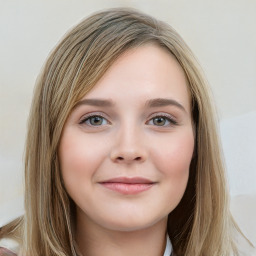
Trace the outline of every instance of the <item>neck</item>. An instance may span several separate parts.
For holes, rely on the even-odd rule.
[[[166,244],[166,234],[167,218],[149,227],[133,231],[119,231],[107,229],[103,227],[98,225],[87,219],[85,220],[79,219],[79,215],[77,216],[76,235],[76,241],[81,254],[84,256],[98,256],[102,255],[107,256],[131,256],[129,255],[138,256],[144,255],[151,256],[163,256]]]

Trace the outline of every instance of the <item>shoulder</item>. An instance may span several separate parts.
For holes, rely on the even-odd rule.
[[[16,256],[18,255],[13,252],[5,248],[1,247],[0,248],[0,256]]]
[[[17,256],[19,251],[19,247],[20,247],[18,243],[14,240],[9,238],[5,238],[0,240],[0,256]]]

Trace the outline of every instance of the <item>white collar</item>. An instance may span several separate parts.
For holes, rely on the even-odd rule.
[[[1,246],[13,251],[13,252],[18,252],[18,246],[14,240],[10,239],[1,239],[0,242],[0,248]],[[167,234],[166,239],[166,246],[165,251],[163,255],[164,256],[170,256],[172,252],[172,245],[169,237]]]
[[[169,237],[167,234],[166,239],[166,246],[165,251],[163,256],[170,256],[172,252],[172,245]]]

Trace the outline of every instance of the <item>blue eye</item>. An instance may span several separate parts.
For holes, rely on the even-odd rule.
[[[80,124],[83,124],[84,123],[90,126],[100,126],[108,124],[107,120],[103,117],[99,115],[92,115],[94,116],[87,117],[80,122]]]

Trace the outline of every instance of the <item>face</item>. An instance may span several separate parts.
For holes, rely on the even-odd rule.
[[[96,85],[78,104],[71,113],[65,124],[60,143],[59,152],[60,164],[66,190],[77,206],[77,217],[85,222],[92,223],[97,226],[113,230],[128,231],[141,229],[155,225],[163,220],[167,220],[167,216],[179,203],[184,193],[188,181],[189,169],[194,147],[194,140],[190,104],[190,96],[188,92],[186,79],[183,70],[173,56],[165,49],[152,45],[146,45],[126,52],[112,65],[103,77]]]

